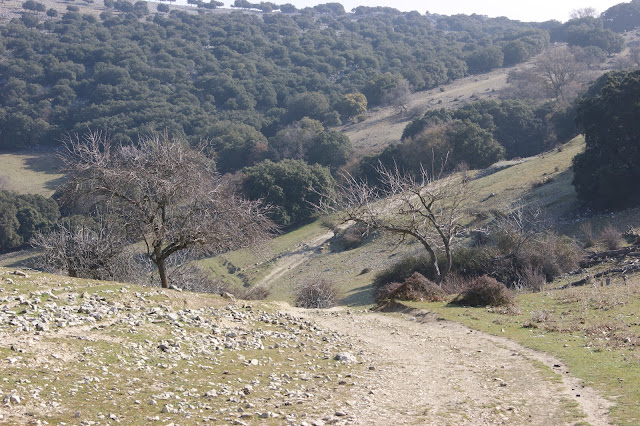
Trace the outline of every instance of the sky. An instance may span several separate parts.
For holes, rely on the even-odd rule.
[[[358,5],[369,6],[386,6],[405,11],[415,10],[423,14],[427,12],[446,15],[461,14],[469,15],[475,13],[492,17],[505,16],[511,19],[526,21],[540,22],[555,19],[563,22],[569,19],[572,10],[588,7],[593,7],[599,13],[618,3],[629,2],[627,0],[495,0],[270,0],[274,3],[280,4],[291,3],[300,8],[331,2],[340,2],[348,12]],[[260,0],[249,0],[253,3],[259,3]]]

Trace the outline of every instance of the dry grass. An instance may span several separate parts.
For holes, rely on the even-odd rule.
[[[497,97],[497,93],[507,85],[507,77],[512,68],[497,69],[487,74],[466,77],[444,86],[433,89],[412,94],[406,110],[421,114],[432,108],[455,108],[460,107],[472,101]],[[402,114],[394,107],[382,107],[369,111],[364,122],[346,125],[340,128],[351,140],[357,158],[378,153],[390,144],[398,142],[406,125],[414,118],[410,113]]]
[[[0,154],[0,177],[2,184],[1,189],[9,190],[24,194],[31,193],[39,194],[45,196],[51,196],[64,176],[58,172],[61,164],[53,152],[45,153],[32,153]]]
[[[91,303],[111,310],[99,319],[61,326],[62,316],[48,323],[50,331],[22,330],[8,321],[0,321],[0,396],[17,395],[21,403],[2,404],[0,423],[15,424],[143,424],[151,422],[190,424],[247,422],[253,424],[277,424],[315,420],[333,414],[358,380],[352,378],[353,385],[336,387],[333,382],[347,373],[362,375],[366,366],[344,366],[332,358],[347,342],[333,335],[325,335],[315,324],[278,312],[270,305],[255,303],[251,305],[233,304],[214,296],[62,277],[28,271],[28,278],[11,275],[7,269],[0,269],[0,296],[8,306],[2,314],[29,321],[50,310],[67,311],[79,318],[88,319],[90,312],[77,308]],[[19,305],[18,297],[29,302]],[[270,412],[265,421],[260,416]]]

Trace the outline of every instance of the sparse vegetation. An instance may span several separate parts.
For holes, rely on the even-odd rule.
[[[415,301],[422,301],[435,302],[444,300],[446,295],[445,291],[434,283],[423,276],[422,274],[415,272],[401,283],[397,282],[393,282],[385,285],[379,288],[376,294],[376,303],[383,304],[394,300]]]
[[[598,241],[608,250],[616,250],[620,248],[622,244],[623,240],[621,232],[612,225],[608,223],[604,228],[599,234]]]
[[[337,304],[339,297],[339,291],[335,283],[324,279],[319,279],[312,281],[306,282],[299,285],[295,288],[295,302],[296,306],[306,308],[313,308],[324,309],[332,307]]]
[[[471,281],[465,290],[456,297],[451,303],[457,305],[477,307],[491,306],[498,307],[509,307],[514,305],[515,301],[514,295],[504,284],[499,282],[493,278],[486,275],[483,275]]]

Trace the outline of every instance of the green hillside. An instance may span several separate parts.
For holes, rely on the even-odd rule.
[[[273,299],[291,300],[292,289],[297,285],[320,277],[334,281],[344,291],[342,303],[348,305],[366,305],[372,303],[372,289],[370,285],[374,274],[408,254],[421,253],[421,245],[413,243],[395,245],[390,237],[377,233],[368,238],[365,244],[353,250],[345,251],[336,248],[336,242],[331,240],[332,233],[321,227],[320,221],[274,239],[269,250],[260,250],[260,255],[245,251],[230,253],[204,262],[231,283],[241,284],[237,274],[242,274],[253,286],[257,283],[268,288]],[[537,156],[516,161],[498,163],[488,169],[474,172],[476,176],[472,183],[472,196],[467,204],[471,216],[478,216],[495,210],[505,212],[521,200],[538,206],[544,210],[557,232],[579,237],[580,223],[585,220],[578,217],[578,202],[571,183],[572,173],[570,169],[572,158],[584,148],[583,137],[578,137],[555,150]],[[640,227],[640,215],[637,208],[613,214],[594,215],[588,219],[596,233],[608,223],[613,223],[620,231],[630,227]],[[229,274],[228,269],[222,265],[228,263],[234,265],[235,274]],[[264,282],[275,267],[281,270]]]

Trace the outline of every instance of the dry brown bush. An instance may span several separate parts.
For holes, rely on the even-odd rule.
[[[620,248],[622,244],[622,237],[621,232],[612,225],[608,224],[601,232],[599,236],[599,240],[602,245],[608,250],[616,250]]]
[[[384,286],[379,289],[376,295],[376,302],[383,303],[392,300],[414,300],[434,302],[444,300],[446,296],[445,291],[416,271],[415,273],[401,283],[391,283]]]
[[[470,284],[468,288],[460,294],[451,302],[452,304],[477,307],[484,306],[511,306],[515,304],[515,299],[513,293],[502,283],[486,275],[474,279]]]
[[[336,305],[339,298],[339,290],[333,282],[321,279],[321,280],[307,282],[300,285],[295,289],[295,302],[296,306],[306,308],[318,308],[323,309],[332,307]]]

